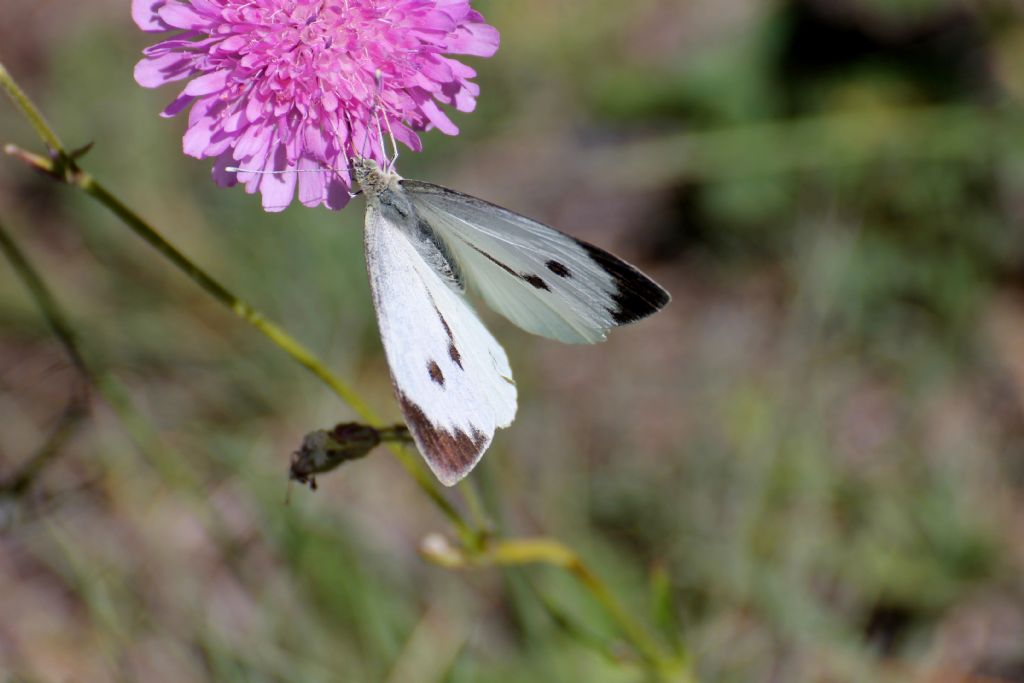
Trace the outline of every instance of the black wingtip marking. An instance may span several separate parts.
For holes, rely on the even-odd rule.
[[[467,474],[479,459],[489,442],[489,437],[474,427],[469,435],[461,429],[450,432],[436,426],[429,420],[421,408],[402,393],[396,392],[408,425],[422,453],[441,482],[447,486],[453,485]]]
[[[430,360],[427,366],[431,380],[442,387],[445,385],[445,379],[440,367],[435,360]]]
[[[617,291],[612,297],[617,307],[608,309],[614,321],[620,325],[637,321],[650,315],[663,308],[671,299],[670,293],[634,267],[609,253],[591,244],[577,240],[578,245],[583,248],[597,265],[612,277]]]
[[[548,260],[546,263],[546,267],[553,273],[558,276],[564,278],[571,278],[573,273],[563,264],[554,260]]]

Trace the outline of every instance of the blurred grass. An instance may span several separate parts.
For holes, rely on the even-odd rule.
[[[518,535],[549,534],[569,541],[664,638],[687,644],[704,681],[840,681],[1024,680],[1021,519],[1023,362],[1021,71],[1024,31],[1012,2],[820,2],[526,2],[478,4],[504,35],[501,53],[478,66],[483,93],[478,113],[459,117],[460,138],[426,134],[426,153],[401,157],[403,174],[457,185],[613,249],[652,272],[676,297],[668,310],[594,348],[561,348],[486,317],[510,351],[522,397],[519,418],[497,441],[475,476],[499,528]],[[387,455],[380,454],[321,481],[322,491],[283,503],[288,456],[305,432],[353,417],[311,378],[209,300],[88,201],[8,161],[0,164],[0,214],[51,282],[88,350],[122,387],[142,421],[131,440],[103,403],[30,495],[9,509],[0,539],[0,671],[11,680],[424,681],[636,681],[642,674],[591,646],[617,651],[612,625],[586,594],[556,570],[452,573],[423,563],[415,552],[424,534],[446,528]],[[262,214],[253,196],[213,188],[206,164],[180,155],[181,122],[155,116],[172,93],[135,87],[130,70],[146,41],[114,0],[73,7],[48,0],[4,7],[0,54],[72,146],[95,141],[87,165],[194,258],[312,347],[386,415],[397,417],[372,317],[362,261],[360,209]],[[45,440],[65,404],[74,373],[9,269],[0,266],[0,474],[12,471]],[[2,141],[31,146],[31,132],[5,107],[0,109]]]

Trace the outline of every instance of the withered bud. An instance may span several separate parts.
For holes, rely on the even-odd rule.
[[[289,479],[304,484],[308,484],[313,491],[317,488],[315,476],[331,471],[346,462],[362,458],[383,441],[411,442],[408,429],[401,425],[379,429],[357,423],[342,423],[329,430],[317,430],[306,435],[300,448],[294,453],[289,470]]]

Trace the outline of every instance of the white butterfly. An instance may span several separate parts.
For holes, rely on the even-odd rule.
[[[432,184],[404,179],[367,158],[354,158],[353,172],[366,197],[365,252],[374,305],[396,395],[417,446],[439,481],[450,487],[472,471],[489,445],[497,428],[509,426],[517,410],[516,388],[505,352],[481,322],[464,297],[467,284],[473,286],[490,306],[527,332],[569,343],[594,343],[604,340],[610,328],[644,318],[668,304],[670,295],[636,268],[601,249],[490,203]]]

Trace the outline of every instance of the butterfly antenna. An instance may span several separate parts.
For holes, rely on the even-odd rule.
[[[338,173],[351,171],[351,167],[345,167],[340,169],[332,168],[300,169],[288,169],[276,171],[271,171],[256,169],[250,169],[234,166],[228,166],[223,169],[230,173],[251,173],[261,175],[281,175],[295,173],[318,173],[333,172]]]
[[[386,108],[383,105],[383,72],[378,68],[375,73],[375,79],[377,90],[374,106],[375,110],[375,117],[381,149],[382,159],[388,158],[381,122],[382,115],[391,143],[393,153],[388,163],[388,170],[394,170],[399,156],[399,152]]]
[[[349,156],[350,159],[361,156],[360,152],[356,148],[356,140],[355,129],[349,112],[346,110],[344,114],[347,124],[349,133],[347,141],[348,146],[351,152]]]
[[[397,163],[399,156],[399,148],[398,150],[396,139],[392,130],[389,117],[385,116],[385,122],[391,142],[393,153],[390,162],[390,169],[393,170]]]

